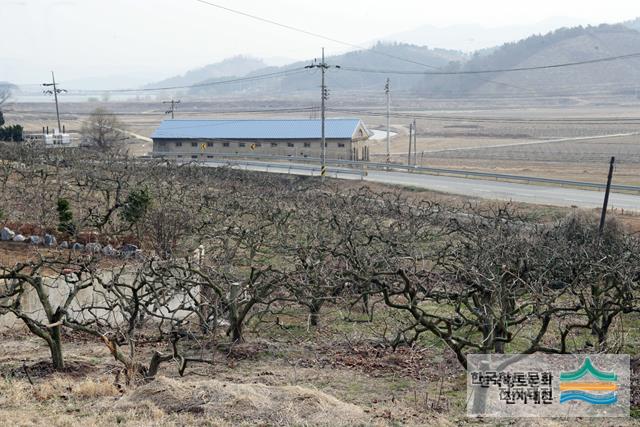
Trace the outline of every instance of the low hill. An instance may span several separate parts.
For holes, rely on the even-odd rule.
[[[499,94],[510,93],[519,95],[598,94],[613,94],[634,93],[640,84],[640,57],[623,60],[561,68],[516,72],[501,72],[478,75],[430,76],[424,78],[419,87],[419,92],[442,95]],[[585,61],[640,52],[640,33],[622,25],[601,25],[597,27],[579,27],[568,29],[562,29],[543,35],[535,35],[515,43],[507,43],[488,55],[476,55],[467,62],[450,67],[452,71],[506,69]]]
[[[200,68],[188,71],[183,75],[173,77],[145,86],[149,88],[162,87],[183,86],[196,84],[206,80],[219,78],[227,76],[243,76],[267,66],[263,60],[255,58],[242,56],[238,56],[229,58],[217,63],[210,64]]]
[[[380,40],[387,41],[394,41],[422,45],[435,46],[443,48],[459,50],[466,52],[473,52],[502,45],[506,42],[516,41],[527,37],[533,34],[543,34],[564,27],[572,27],[584,24],[580,19],[565,17],[554,17],[530,24],[493,25],[489,24],[460,24],[441,27],[427,24],[411,29],[385,36]]]
[[[327,73],[327,84],[332,98],[352,99],[355,92],[361,101],[368,97],[381,101],[384,96],[385,79],[390,76],[393,96],[418,95],[427,97],[518,96],[536,97],[540,96],[625,95],[635,94],[640,86],[640,58],[636,58],[561,68],[515,72],[499,72],[477,75],[426,76],[419,74],[401,74],[408,71],[469,71],[520,68],[585,61],[640,52],[640,33],[626,24],[564,28],[542,35],[534,35],[522,40],[469,54],[460,51],[432,48],[403,43],[378,43],[371,48],[328,57],[327,64],[342,66],[342,70],[330,69]],[[232,96],[271,97],[285,95],[291,99],[299,97],[312,98],[319,90],[319,70],[303,70],[311,62],[298,62],[280,67],[257,67],[261,61],[238,57],[197,70],[191,71],[180,77],[159,82],[156,86],[174,86],[204,84],[209,86],[192,88],[186,91],[191,97]],[[390,74],[353,71],[348,69],[393,70],[401,73]],[[254,79],[231,84],[215,84],[218,82],[241,77]],[[219,74],[203,79],[199,78],[214,70]],[[271,73],[279,74],[266,78],[259,77]]]
[[[345,67],[390,68],[403,70],[424,69],[438,69],[454,61],[463,61],[467,57],[463,52],[399,43],[379,43],[369,49],[356,51],[326,58],[327,64]],[[313,76],[314,71],[308,70],[304,72],[285,75],[281,77],[235,84],[195,88],[191,90],[191,95],[229,94],[266,93],[289,93],[303,91],[319,91],[320,76]],[[327,74],[327,83],[332,93],[356,90],[361,91],[383,91],[386,75],[358,73],[331,69]],[[281,67],[269,67],[260,69],[246,75],[248,77],[300,69],[310,64],[310,62],[297,62]],[[393,90],[411,90],[420,79],[413,76],[393,76]],[[214,83],[225,78],[205,80],[197,83]],[[397,58],[405,58],[403,62]]]

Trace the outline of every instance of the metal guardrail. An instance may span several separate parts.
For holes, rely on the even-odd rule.
[[[417,166],[388,163],[383,163],[334,159],[326,159],[327,165],[340,165],[351,166],[351,169],[344,168],[339,170],[335,168],[331,169],[340,173],[354,173],[352,167],[358,167],[362,175],[366,175],[366,169],[374,170],[395,171],[441,175],[447,175],[478,178],[522,182],[529,184],[543,184],[584,188],[602,190],[606,189],[606,184],[550,178],[505,174],[475,171]],[[310,162],[319,163],[321,159],[313,157],[271,156],[248,153],[238,154],[216,153],[216,158],[198,159],[188,159],[196,153],[160,152],[162,153],[153,153],[154,157],[172,156],[181,155],[185,156],[184,161],[194,161],[215,162],[232,161],[224,158],[251,158],[277,161],[296,162]],[[640,186],[612,184],[611,189],[615,191],[635,192],[640,193]],[[255,166],[280,167],[284,164],[278,164],[244,160],[244,164]],[[295,168],[305,170],[305,165],[295,164]],[[313,171],[320,170],[319,164]]]
[[[265,168],[269,172],[269,168],[280,169],[280,170],[285,169],[290,174],[292,170],[298,170],[309,171],[313,177],[316,171],[319,177],[321,170],[321,166],[311,166],[296,164],[269,163],[252,161],[232,160],[226,160],[222,159],[218,160],[213,160],[209,159],[204,163],[214,163],[231,166],[252,166]],[[330,176],[338,177],[339,174],[345,174],[356,175],[362,177],[367,176],[363,170],[359,170],[347,168],[328,167],[327,170]]]
[[[549,178],[525,176],[484,172],[449,169],[417,166],[408,166],[404,165],[400,167],[393,165],[391,169],[401,169],[410,172],[415,171],[428,174],[447,175],[455,175],[467,177],[476,177],[483,178],[500,179],[508,181],[517,181],[529,184],[535,183],[588,188],[602,190],[606,188],[607,184]],[[621,191],[640,192],[640,186],[612,184],[611,189]],[[388,168],[389,166],[385,164],[373,164],[378,168]],[[372,164],[369,164],[370,169]]]

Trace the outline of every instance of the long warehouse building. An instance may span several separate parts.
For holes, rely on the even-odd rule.
[[[277,120],[164,120],[153,134],[153,156],[174,159],[183,159],[205,160],[226,155],[279,156],[316,158],[321,156],[321,120],[289,119]],[[326,155],[328,159],[357,160],[369,160],[368,139],[372,134],[360,119],[327,119],[325,123]]]

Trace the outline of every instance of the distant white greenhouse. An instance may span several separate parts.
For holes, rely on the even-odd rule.
[[[24,136],[25,141],[43,144],[48,147],[65,146],[70,146],[75,138],[75,136],[71,134],[67,133],[61,133],[56,132],[52,133],[48,133],[26,134]]]

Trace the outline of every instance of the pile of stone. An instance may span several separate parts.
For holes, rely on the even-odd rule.
[[[15,238],[15,234],[13,231],[6,227],[4,227],[0,232],[0,240],[3,241],[11,241]]]
[[[67,241],[63,241],[58,245],[56,237],[48,233],[43,236],[32,235],[27,237],[21,234],[17,234],[5,226],[0,231],[0,241],[6,241],[21,242],[33,245],[41,245],[46,247],[64,249],[89,253],[94,255],[101,254],[109,257],[138,258],[142,256],[140,249],[136,246],[131,244],[124,244],[119,249],[115,249],[112,245],[107,245],[103,246],[99,243],[88,243],[85,245],[78,242],[71,243]]]

